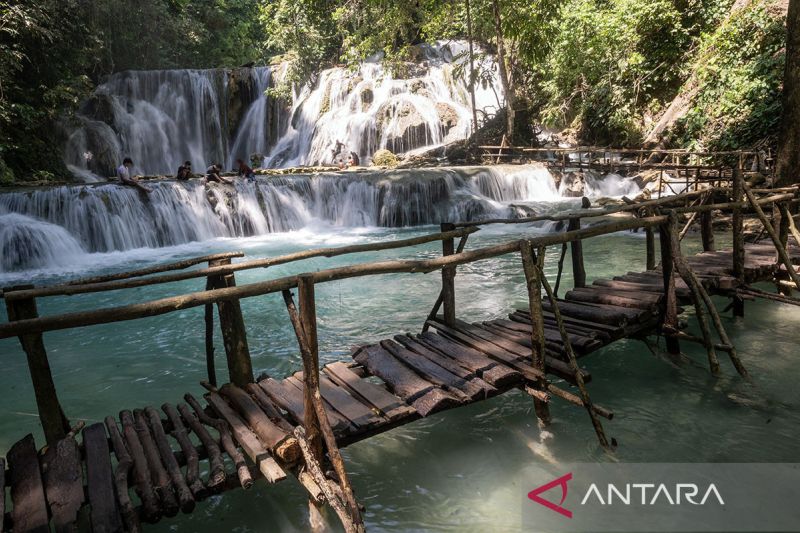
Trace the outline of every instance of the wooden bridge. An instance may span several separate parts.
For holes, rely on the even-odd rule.
[[[786,289],[800,285],[794,263],[800,262],[800,247],[787,245],[789,232],[798,244],[800,239],[788,209],[797,202],[796,188],[751,190],[737,172],[730,188],[713,188],[636,204],[510,221],[444,224],[440,233],[392,242],[305,251],[285,256],[232,263],[238,253],[208,256],[137,271],[98,277],[50,287],[16,287],[3,290],[10,321],[0,325],[0,338],[18,336],[27,357],[47,446],[40,452],[30,434],[12,446],[0,466],[0,486],[11,488],[0,492],[0,530],[66,531],[89,527],[93,531],[140,531],[142,524],[193,511],[197,501],[237,487],[248,488],[260,477],[273,484],[292,476],[308,491],[311,525],[320,524],[319,506],[330,504],[347,531],[363,531],[360,507],[350,485],[339,448],[435,413],[479,401],[521,388],[532,396],[539,421],[549,423],[549,403],[557,398],[586,409],[601,446],[613,453],[616,442],[607,438],[600,418],[612,420],[612,411],[594,402],[589,393],[591,375],[580,367],[577,360],[621,338],[642,338],[650,334],[665,335],[668,352],[679,353],[681,341],[701,343],[707,352],[710,372],[721,373],[717,353],[726,353],[743,378],[748,373],[729,339],[709,294],[731,296],[736,314],[743,314],[743,299],[761,296],[794,304],[799,300],[749,287],[752,282],[774,280]],[[128,409],[88,427],[72,426],[60,406],[43,341],[44,332],[141,318],[204,305],[208,377],[202,399],[188,393],[177,403]],[[442,290],[420,334],[405,333],[354,348],[351,359],[319,367],[314,285],[357,276],[441,271]],[[467,323],[457,318],[454,281],[457,265],[517,253],[527,281],[529,307],[512,311],[505,319]],[[285,378],[253,375],[240,300],[281,291],[302,355],[303,369]],[[359,264],[236,286],[235,272],[310,258],[407,247],[441,240],[443,257],[425,260],[401,260]],[[71,295],[206,278],[205,291],[113,308],[39,317],[35,300],[56,295]],[[623,230],[644,230],[648,269],[587,284],[582,255],[582,240]],[[567,231],[465,251],[467,239],[482,224],[502,222],[528,223],[546,219],[567,222]],[[733,250],[715,251],[710,218],[716,210],[733,213]],[[217,308],[231,382],[218,386],[213,352],[214,304]],[[768,244],[743,244],[742,218],[753,211],[769,235]],[[687,258],[681,252],[680,239],[699,216],[705,252]],[[561,245],[558,276],[552,288],[542,269],[546,246]],[[682,305],[694,305],[702,337],[681,332],[677,316]],[[571,248],[574,287],[559,298],[558,293],[567,248]],[[784,216],[776,229],[761,206],[778,206]],[[660,253],[655,252],[655,231],[659,231]],[[677,226],[680,216],[687,218],[683,232]],[[206,268],[186,269],[205,262]]]

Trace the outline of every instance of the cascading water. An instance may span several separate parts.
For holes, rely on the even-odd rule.
[[[113,74],[83,105],[69,134],[65,152],[65,162],[80,181],[99,181],[101,176],[111,176],[124,157],[132,157],[136,173],[172,175],[182,162],[189,159],[197,172],[216,161],[230,169],[237,158],[247,161],[255,154],[265,155],[270,167],[333,164],[337,142],[344,160],[352,150],[364,165],[369,163],[374,152],[383,147],[400,154],[468,137],[471,120],[468,90],[463,74],[466,46],[458,41],[416,46],[418,63],[407,63],[405,77],[387,71],[376,58],[361,64],[356,72],[340,67],[321,72],[316,83],[297,92],[288,108],[265,94],[274,78],[271,67],[199,70],[129,71]],[[504,98],[498,82],[476,87],[476,108],[491,115]],[[492,72],[492,59],[481,59],[483,71]],[[282,68],[277,68],[274,77],[281,77]]]
[[[471,115],[467,85],[462,76],[455,73],[463,68],[466,57],[465,44],[458,42],[441,42],[434,45],[419,45],[418,50],[421,61],[413,66],[411,75],[400,78],[384,68],[377,57],[361,64],[355,73],[342,68],[334,68],[323,71],[314,87],[304,89],[294,96],[291,125],[272,151],[269,165],[274,167],[336,163],[340,152],[345,161],[350,151],[357,153],[362,163],[368,163],[376,150],[385,148],[395,153],[405,153],[421,148],[429,148],[468,137],[470,130]],[[476,87],[476,107],[484,112],[493,113],[503,98],[502,89],[497,82]],[[485,71],[492,72],[492,59],[483,59]]]
[[[134,159],[135,172],[147,174],[173,174],[183,161],[190,160],[195,169],[202,170],[211,162],[220,162],[229,168],[237,157],[248,159],[251,153],[268,151],[267,128],[269,120],[269,103],[264,93],[270,83],[270,69],[265,67],[232,70],[193,70],[127,71],[112,75],[107,82],[98,87],[76,117],[80,125],[69,134],[65,155],[67,166],[84,179],[94,174],[110,176],[125,156]]]
[[[83,255],[85,251],[74,237],[63,227],[36,219],[15,213],[0,214],[0,272],[39,268],[63,262],[73,261],[79,256]]]
[[[10,222],[0,234],[0,249],[5,253],[0,268],[7,271],[69,264],[77,254],[166,247],[224,237],[245,237],[290,231],[320,224],[336,227],[405,227],[452,221],[521,216],[552,209],[561,200],[552,175],[543,166],[516,166],[469,167],[315,174],[260,178],[255,181],[238,180],[231,186],[192,180],[187,182],[163,181],[151,183],[152,192],[146,195],[132,188],[112,184],[62,187],[0,194],[0,211]]]

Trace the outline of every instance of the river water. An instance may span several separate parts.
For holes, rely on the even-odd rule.
[[[738,378],[728,361],[723,361],[723,377],[714,380],[708,373],[702,348],[683,344],[688,360],[679,366],[635,340],[621,340],[581,361],[594,374],[589,389],[595,401],[616,411],[614,420],[605,422],[606,433],[620,441],[615,460],[636,462],[792,462],[797,458],[800,397],[793,360],[800,337],[800,314],[786,305],[748,301],[745,320],[726,317],[724,323],[753,379],[749,385]],[[585,411],[556,400],[552,405],[554,424],[544,432],[537,426],[530,398],[516,391],[475,405],[434,415],[346,448],[343,453],[358,498],[366,507],[365,518],[370,531],[536,531],[535,525],[521,523],[525,494],[538,484],[524,477],[523,469],[530,465],[613,460],[600,450]],[[202,308],[154,318],[45,334],[45,340],[61,402],[70,419],[93,423],[121,409],[179,401],[184,392],[203,393],[197,382],[205,378]],[[351,345],[419,329],[438,293],[440,279],[437,273],[376,276],[332,282],[316,287],[321,360],[346,359]],[[293,231],[248,237],[226,237],[163,248],[95,253],[76,270],[85,275],[137,267],[217,251],[244,250],[248,257],[267,257],[310,248],[404,238],[436,231],[437,225],[410,228],[342,227],[320,222]],[[304,493],[293,480],[270,486],[261,481],[249,491],[239,491],[208,499],[191,515],[164,520],[150,531],[304,531],[308,525]],[[527,303],[518,256],[506,256],[459,267],[456,280],[458,317],[470,320],[498,318]],[[299,353],[279,294],[242,301],[254,369],[279,378],[300,368]],[[0,340],[4,363],[0,386],[5,394],[0,410],[0,449],[4,450],[29,431],[43,443],[24,355],[15,339]],[[587,240],[584,251],[589,280],[644,268],[644,240],[641,234],[621,233]],[[41,315],[117,305],[202,289],[205,281],[193,280],[171,285],[43,300],[38,304]],[[414,248],[308,261],[237,274],[237,284],[327,267],[381,259],[436,257],[440,251],[437,243]],[[470,237],[467,250],[554,228],[510,225],[488,227]],[[0,274],[3,286],[20,281],[51,282],[77,275],[46,270]],[[217,335],[216,350],[220,382],[226,379],[224,351]],[[545,271],[553,282],[558,252],[554,247],[547,255]],[[577,200],[551,201],[554,211],[575,207]],[[684,244],[686,251],[697,250],[697,242],[691,235]],[[568,272],[562,287],[572,286]]]

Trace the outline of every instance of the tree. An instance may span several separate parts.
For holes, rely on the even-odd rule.
[[[790,0],[786,22],[787,28],[783,93],[783,106],[782,123],[776,162],[776,185],[785,186],[798,182],[798,169],[800,169],[800,0]]]

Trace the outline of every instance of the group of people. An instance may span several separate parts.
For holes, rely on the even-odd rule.
[[[337,140],[335,144],[335,148],[332,149],[332,155],[334,163],[338,166],[339,169],[343,169],[360,165],[360,159],[357,153],[353,151],[350,151],[345,148],[345,144]],[[344,154],[349,154],[345,163]]]
[[[139,183],[137,177],[133,176],[131,170],[134,164],[130,157],[125,157],[123,162],[117,169],[117,176],[123,185],[132,186],[147,194],[153,191],[151,189]],[[206,182],[215,182],[233,185],[233,181],[225,178],[221,176],[222,170],[222,165],[218,163],[213,163],[206,169],[205,178]],[[236,159],[237,171],[237,175],[251,181],[255,181],[255,174],[252,168],[245,163],[242,159]],[[191,162],[187,160],[179,167],[175,177],[180,181],[186,181],[196,176],[192,171]]]

